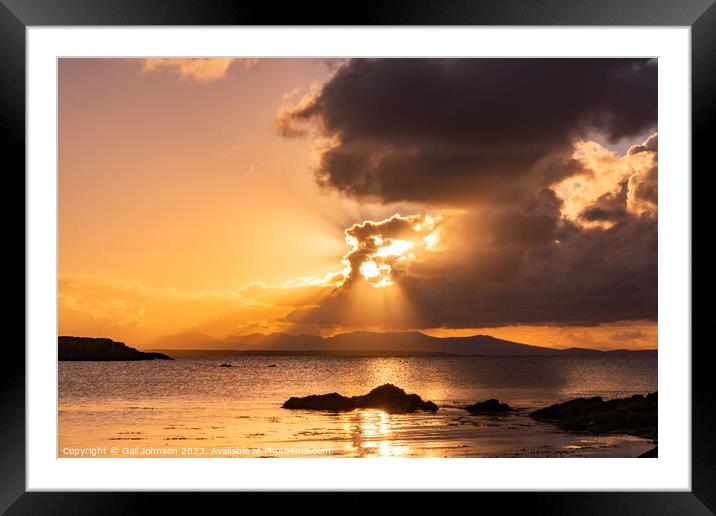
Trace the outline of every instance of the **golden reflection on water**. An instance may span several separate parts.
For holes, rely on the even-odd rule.
[[[364,389],[360,392],[351,393],[356,395],[364,394],[372,388],[389,383],[404,389],[409,394],[418,392],[424,400],[443,400],[449,397],[450,387],[449,378],[434,377],[429,384],[413,384],[418,379],[410,375],[410,368],[406,365],[413,362],[409,359],[401,358],[377,358],[370,361],[367,365],[364,377],[372,387]]]
[[[656,360],[637,359],[575,359],[419,358],[389,357],[357,359],[250,357],[240,360],[212,357],[196,359],[180,359],[167,363],[59,363],[58,456],[64,456],[64,447],[130,447],[194,448],[231,447],[253,449],[281,448],[330,449],[330,456],[359,457],[596,456],[636,456],[653,447],[652,443],[617,436],[584,443],[584,437],[554,431],[553,427],[537,424],[527,415],[531,408],[586,395],[621,397],[656,390]],[[361,395],[387,382],[441,406],[437,413],[390,414],[378,409],[360,409],[345,413],[282,410],[281,405],[288,397],[335,391],[347,396]],[[516,407],[519,411],[506,418],[477,417],[466,413],[460,406],[495,397]],[[229,360],[234,366],[228,370],[219,366]],[[236,452],[237,457],[253,456]]]
[[[347,446],[348,451],[359,456],[392,457],[402,456],[408,454],[408,447],[404,445],[395,443],[392,438],[394,433],[394,416],[381,410],[364,409],[353,412],[349,422],[346,426],[352,437],[351,441]]]

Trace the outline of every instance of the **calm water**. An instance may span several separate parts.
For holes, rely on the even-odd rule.
[[[213,457],[300,456],[530,457],[593,456],[634,457],[654,446],[650,441],[626,436],[589,436],[564,433],[552,425],[533,422],[526,414],[532,409],[581,396],[620,397],[657,390],[657,358],[544,357],[540,358],[454,357],[429,358],[285,357],[199,357],[162,361],[120,362],[59,362],[59,456],[74,456],[81,448],[99,448],[97,456],[190,456]],[[440,405],[439,412],[390,415],[378,410],[359,410],[341,414],[280,409],[288,397],[337,391],[345,395],[361,395],[384,383],[391,383]],[[506,417],[472,416],[458,406],[495,397],[519,410]],[[223,363],[233,364],[231,368],[218,367]]]

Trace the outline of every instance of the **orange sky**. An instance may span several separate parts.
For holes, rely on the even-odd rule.
[[[315,91],[333,75],[337,63],[306,59],[222,60],[60,59],[59,70],[59,335],[104,336],[143,347],[159,336],[195,330],[220,338],[233,334],[278,331],[333,334],[353,327],[296,323],[285,319],[289,314],[327,298],[335,286],[324,278],[345,268],[341,260],[351,249],[343,230],[366,220],[381,221],[395,214],[450,214],[448,210],[414,204],[361,202],[318,187],[313,174],[320,153],[315,138],[284,138],[275,127],[277,113]],[[529,324],[484,328],[422,329],[433,335],[486,333],[519,342],[556,347],[656,348],[656,322],[641,320],[582,326]],[[410,305],[397,284],[367,291],[364,304],[401,312],[397,326],[410,326]],[[431,250],[417,239],[414,252],[428,263]],[[397,271],[407,260],[375,256]],[[451,240],[447,237],[436,245],[445,254]]]

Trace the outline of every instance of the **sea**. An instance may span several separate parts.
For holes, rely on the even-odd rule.
[[[596,356],[492,357],[340,357],[240,356],[183,357],[170,360],[123,362],[58,362],[58,457],[236,458],[353,457],[636,457],[654,447],[653,441],[625,435],[589,435],[564,432],[552,424],[534,421],[529,415],[532,410],[579,397],[599,396],[610,399],[657,391],[657,356]],[[339,413],[282,409],[281,405],[290,397],[335,392],[348,396],[364,394],[388,382],[438,404],[440,409],[434,413],[389,414],[381,410],[363,409]],[[474,416],[461,407],[493,397],[515,409],[506,416]]]

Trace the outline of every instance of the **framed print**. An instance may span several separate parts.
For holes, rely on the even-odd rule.
[[[712,376],[705,344],[692,343],[692,169],[702,167],[713,105],[716,8],[709,1],[686,4],[550,2],[537,11],[527,2],[403,5],[363,10],[351,19],[318,19],[290,9],[279,14],[251,3],[199,5],[3,1],[3,111],[9,151],[25,171],[25,348],[12,347],[9,372],[4,376],[3,507],[10,514],[133,512],[138,500],[185,508],[188,501],[169,491],[462,491],[504,499],[514,509],[564,513],[711,514],[714,509]]]

